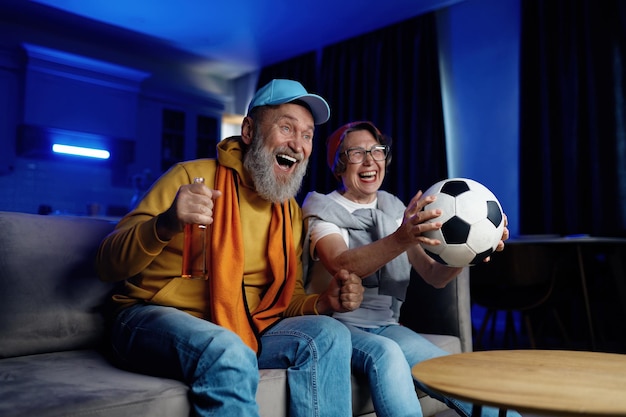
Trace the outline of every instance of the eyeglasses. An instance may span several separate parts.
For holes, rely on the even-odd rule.
[[[369,150],[359,147],[350,148],[344,151],[347,157],[349,162],[356,164],[364,162],[369,153],[374,161],[381,161],[386,159],[388,153],[389,147],[386,145],[373,145]]]

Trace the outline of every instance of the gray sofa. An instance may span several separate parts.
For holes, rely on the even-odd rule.
[[[110,220],[85,217],[49,216],[0,211],[0,415],[4,417],[19,416],[47,417],[51,416],[135,416],[166,417],[189,416],[190,410],[186,386],[178,381],[126,372],[110,364],[103,349],[104,329],[101,307],[113,285],[100,282],[93,269],[95,251],[100,241],[115,225]],[[471,351],[471,334],[468,275],[464,274],[456,282],[441,290],[411,286],[421,301],[413,300],[402,307],[405,324],[411,327],[425,325],[433,341],[451,352]],[[257,396],[262,417],[286,416],[287,389],[285,370],[263,370]],[[354,415],[374,416],[368,389],[362,379],[355,376],[353,386]],[[428,416],[446,408],[443,404],[420,393],[424,414]]]

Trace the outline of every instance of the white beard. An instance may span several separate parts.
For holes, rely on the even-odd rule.
[[[244,157],[244,168],[248,171],[251,176],[258,194],[269,201],[275,203],[281,203],[295,196],[300,189],[308,164],[308,160],[303,160],[302,154],[298,155],[298,159],[302,161],[297,164],[293,173],[288,176],[280,177],[275,174],[274,167],[276,160],[275,154],[265,147],[263,137],[256,133],[252,142]],[[276,151],[287,154],[294,156],[292,151],[285,147]]]

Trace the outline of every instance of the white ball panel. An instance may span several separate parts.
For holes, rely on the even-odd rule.
[[[489,220],[486,218],[472,225],[467,241],[468,246],[472,248],[477,253],[481,253],[490,249],[494,250],[501,238],[502,232],[495,228]]]
[[[456,198],[456,215],[470,224],[473,224],[481,220],[486,218],[488,212],[488,208],[485,200],[479,195],[473,192],[468,192],[462,194]]]
[[[450,266],[459,267],[464,267],[470,264],[476,255],[474,251],[465,244],[460,244],[456,245],[447,245],[438,255]]]
[[[431,252],[436,254],[440,254],[442,250],[446,247],[444,238],[442,233],[440,229],[435,230],[423,233],[423,235],[429,238],[438,240],[442,243],[439,245],[421,245],[426,249]]]
[[[454,216],[456,211],[456,199],[450,195],[444,194],[438,194],[437,199],[433,202],[425,206],[424,210],[430,210],[441,209],[442,213],[439,217],[430,220],[427,222],[444,222],[448,220]]]

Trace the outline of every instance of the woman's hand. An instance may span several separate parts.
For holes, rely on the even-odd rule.
[[[438,217],[443,213],[440,209],[430,210],[423,210],[423,208],[435,200],[437,196],[427,196],[422,198],[423,192],[419,191],[411,200],[405,211],[402,224],[394,233],[399,241],[407,245],[412,245],[421,243],[431,245],[437,245],[441,243],[439,240],[429,238],[423,235],[425,232],[440,229],[443,223],[439,222],[428,222]]]

